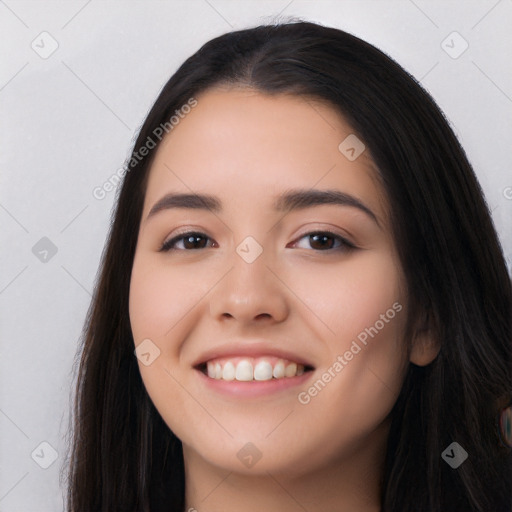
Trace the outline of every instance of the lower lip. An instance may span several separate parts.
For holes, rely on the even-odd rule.
[[[223,394],[234,397],[246,398],[266,396],[281,392],[303,384],[311,377],[314,371],[308,371],[299,376],[291,377],[285,377],[278,379],[272,379],[265,381],[236,381],[238,380],[227,381],[220,379],[214,379],[209,377],[199,370],[196,370],[200,378],[208,388]]]

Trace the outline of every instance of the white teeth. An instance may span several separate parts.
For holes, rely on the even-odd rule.
[[[235,380],[240,381],[267,381],[273,378],[278,379],[303,375],[305,370],[303,365],[270,356],[268,359],[260,358],[235,358],[231,361],[227,360],[208,361],[206,365],[206,374],[212,379],[231,381]]]
[[[285,376],[287,377],[291,377],[296,375],[297,368],[297,364],[295,363],[291,363],[285,367]]]
[[[208,362],[207,365],[207,371],[208,377],[213,378],[215,378],[216,377],[215,364],[211,362]],[[220,369],[220,364],[219,367]]]
[[[272,379],[273,373],[272,365],[268,362],[262,361],[255,366],[254,371],[254,380],[263,381]]]
[[[241,381],[249,381],[253,380],[253,368],[250,362],[246,360],[241,360],[238,364],[236,368],[236,372],[235,376],[236,380]]]
[[[278,362],[275,366],[273,372],[273,377],[277,379],[278,378],[283,378],[285,375],[285,370],[284,363],[282,362]]]
[[[222,379],[224,380],[231,381],[235,379],[235,368],[233,364],[229,360],[224,366],[222,372]]]

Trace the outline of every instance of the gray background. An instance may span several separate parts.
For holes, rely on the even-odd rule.
[[[511,45],[512,0],[446,1],[409,0],[337,1],[271,0],[110,1],[0,1],[0,31],[2,35],[0,81],[1,192],[0,197],[0,226],[2,237],[0,259],[1,352],[0,357],[0,512],[62,511],[65,486],[59,479],[66,455],[66,437],[73,380],[73,361],[108,227],[115,192],[98,201],[91,193],[122,166],[138,128],[160,89],[183,60],[211,38],[224,32],[270,21],[276,16],[298,16],[350,31],[390,54],[428,89],[445,112],[477,172],[503,244],[508,264],[512,270],[512,181],[510,145],[512,128],[512,90]]]

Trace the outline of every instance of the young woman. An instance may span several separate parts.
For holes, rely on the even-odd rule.
[[[512,510],[510,416],[512,394],[512,293],[504,259],[483,195],[466,156],[435,102],[408,73],[376,48],[343,31],[304,21],[234,31],[208,42],[170,77],[144,123],[128,162],[85,331],[78,380],[68,499],[69,512],[116,511],[259,511],[504,512]]]

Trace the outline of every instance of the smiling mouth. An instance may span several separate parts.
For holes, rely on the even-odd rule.
[[[244,357],[234,357],[213,359],[200,364],[196,368],[209,378],[217,380],[245,382],[279,380],[300,376],[307,372],[314,371],[313,367],[309,365],[305,365],[285,359],[272,356],[264,356],[256,358]]]

